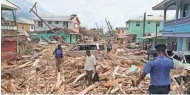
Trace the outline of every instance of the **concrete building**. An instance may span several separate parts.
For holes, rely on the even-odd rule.
[[[162,10],[164,11],[164,15],[163,20],[164,20],[163,31],[163,36],[169,37],[168,38],[169,42],[168,45],[169,47],[167,48],[175,50],[177,49],[179,51],[183,50],[188,51],[186,50],[190,51],[190,0],[164,0],[164,1],[160,3],[153,7],[153,10]],[[176,15],[174,20],[168,20],[167,22],[167,11],[170,10],[176,10]]]
[[[2,61],[7,60],[9,60],[13,58],[17,55],[17,31],[16,20],[15,13],[16,15],[16,10],[20,9],[19,8],[11,3],[5,0],[2,0],[1,3],[1,13],[5,11],[10,11],[14,14],[10,16],[15,19],[12,21],[7,21],[2,15],[1,20],[1,59]]]
[[[126,27],[129,34],[132,34],[136,36],[135,38],[135,42],[140,42],[144,41],[140,38],[143,37],[143,16],[140,17],[132,19],[129,19],[126,23]],[[150,33],[156,33],[156,24],[157,26],[157,32],[161,31],[163,28],[163,16],[158,16],[148,15],[146,16],[146,20],[145,25],[146,23],[145,31],[145,35],[148,35]]]
[[[69,44],[75,44],[77,42],[79,31],[80,23],[79,19],[76,15],[73,15],[69,16],[56,16],[46,17],[42,17],[42,18],[52,29],[56,30],[57,33],[63,38],[64,42],[65,42]],[[35,29],[34,27],[34,32],[30,32],[31,39],[35,39],[34,40],[38,39],[41,41],[38,43],[42,43],[47,44],[47,41],[50,41],[52,38],[52,36],[57,36],[43,23],[42,23],[40,19],[36,18],[34,18],[34,23]],[[44,32],[47,31],[49,32]]]
[[[52,28],[66,28],[71,30],[77,33],[79,32],[80,23],[79,19],[76,15],[72,15],[70,16],[54,16],[40,17]],[[40,19],[36,17],[37,18],[34,18],[35,31],[39,31],[48,30],[50,29],[43,23],[42,23]]]

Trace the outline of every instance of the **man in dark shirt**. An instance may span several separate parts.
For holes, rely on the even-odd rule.
[[[170,74],[170,70],[174,68],[174,65],[173,60],[172,60],[165,56],[166,54],[165,55],[166,46],[162,44],[160,44],[155,46],[157,55],[159,55],[153,60],[152,60],[145,65],[144,70],[139,79],[137,80],[136,85],[137,87],[140,83],[145,77],[148,73],[150,73],[150,77],[151,81],[149,88],[149,94],[168,94],[170,90],[171,79]]]
[[[56,62],[56,66],[59,73],[60,71],[61,60],[63,56],[61,45],[58,45],[58,48],[55,49],[53,53],[54,55],[55,53]]]

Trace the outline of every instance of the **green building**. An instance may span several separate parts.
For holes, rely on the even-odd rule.
[[[51,32],[51,30],[47,30],[49,31],[40,31],[32,32],[28,33],[30,34],[30,37],[32,40],[39,39],[39,43],[44,44],[48,43],[47,42],[55,40],[57,36],[56,35],[55,33]],[[78,38],[78,34],[74,32],[73,31],[68,29],[64,29],[58,28],[59,29],[54,29],[58,35],[62,37],[64,41],[65,42],[69,44],[74,44],[76,43]]]
[[[126,23],[127,30],[129,34],[134,34],[135,36],[135,42],[141,42],[143,41],[142,36],[143,38],[143,23],[144,25],[143,20],[143,16],[133,19],[129,19]],[[148,15],[146,16],[145,29],[145,35],[148,35],[152,33],[156,33],[156,29],[158,33],[160,31],[163,29],[163,16],[158,16]]]

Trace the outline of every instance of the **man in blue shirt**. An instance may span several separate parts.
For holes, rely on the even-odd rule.
[[[168,94],[170,90],[171,79],[170,74],[170,70],[174,68],[174,64],[172,59],[170,59],[164,55],[166,55],[166,46],[162,44],[160,44],[155,46],[156,52],[158,56],[153,60],[152,60],[145,65],[143,73],[141,74],[139,79],[137,80],[136,85],[137,86],[139,85],[141,81],[145,78],[146,75],[150,73],[150,77],[151,81],[149,88],[149,94]]]
[[[58,45],[58,48],[55,49],[53,53],[54,55],[55,53],[56,62],[56,66],[59,73],[60,71],[61,60],[63,56],[61,45]]]

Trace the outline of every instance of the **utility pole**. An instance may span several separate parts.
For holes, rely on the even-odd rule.
[[[97,22],[96,25],[97,29],[99,29],[98,24],[97,26]]]
[[[108,27],[109,33],[109,37],[111,37],[111,30],[108,23],[107,19],[105,18],[106,23]]]
[[[145,32],[146,22],[146,12],[144,13],[143,26],[143,38],[145,36]],[[145,44],[144,39],[143,40],[143,49],[144,47]]]
[[[62,43],[65,43],[61,36],[60,37],[58,33],[55,32],[57,31],[55,31],[42,19],[37,13],[37,11],[36,6],[37,2],[35,2],[34,6],[31,8],[29,12],[31,12],[32,11],[41,21],[42,22],[55,34],[64,42]],[[35,11],[33,10],[35,7]]]
[[[155,45],[157,45],[157,30],[158,24],[156,22],[156,36]]]
[[[111,25],[109,21],[108,20],[109,28],[110,26],[112,36],[116,36],[114,34],[114,32]]]

